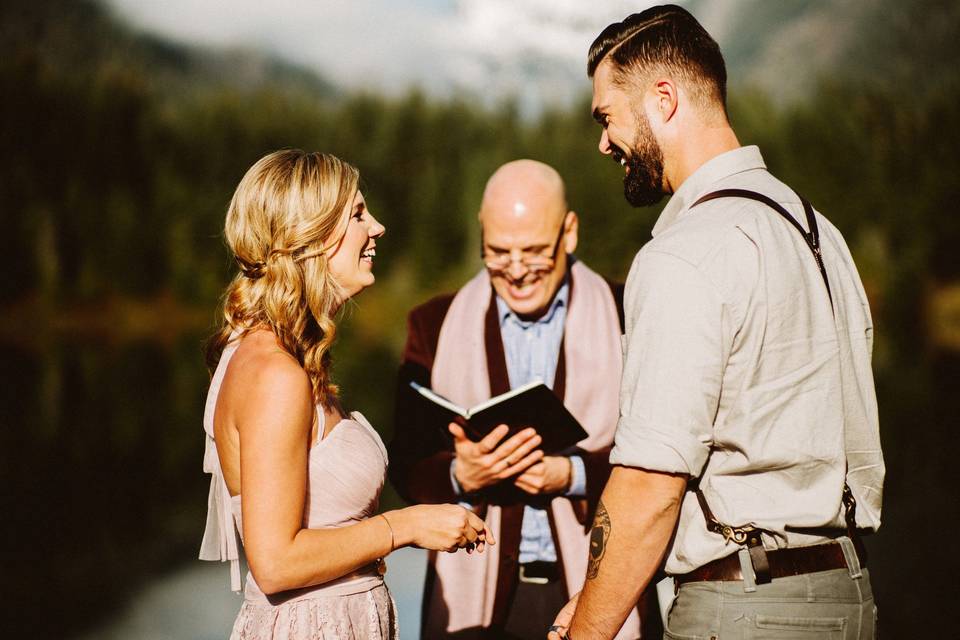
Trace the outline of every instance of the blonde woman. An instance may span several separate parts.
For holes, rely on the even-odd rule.
[[[375,515],[388,461],[383,443],[361,414],[344,412],[329,376],[330,351],[336,327],[333,316],[343,303],[373,283],[374,246],[385,230],[366,207],[355,168],[331,155],[287,150],[266,155],[249,169],[236,190],[227,213],[225,236],[241,270],[225,290],[223,327],[209,341],[208,362],[214,369],[204,419],[207,441],[204,469],[212,474],[207,525],[200,558],[231,561],[233,589],[240,590],[237,527],[249,566],[244,599],[231,638],[393,638],[397,635],[396,612],[383,580],[382,558],[396,548],[409,545],[435,550],[480,549],[493,542],[480,518],[457,505],[420,505]]]

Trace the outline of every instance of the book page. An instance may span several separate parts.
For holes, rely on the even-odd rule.
[[[430,389],[419,384],[414,381],[410,381],[410,386],[423,396],[436,404],[445,408],[469,420],[470,412],[434,392]]]
[[[506,393],[499,395],[469,409],[465,415],[461,414],[468,419],[475,414],[487,408],[526,392],[528,390],[544,383],[540,379],[536,379],[531,382],[516,388]]]

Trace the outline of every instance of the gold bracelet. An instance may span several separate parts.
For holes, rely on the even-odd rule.
[[[394,532],[392,526],[389,521],[383,513],[377,515],[383,518],[387,525],[390,532],[390,539],[391,537],[390,546],[390,552],[395,551],[395,545]]]

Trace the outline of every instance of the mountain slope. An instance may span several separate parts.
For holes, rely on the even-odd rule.
[[[960,50],[954,45],[960,28],[960,3],[943,0],[913,0],[907,3],[890,0],[690,0],[685,5],[717,39],[724,53],[732,86],[755,86],[781,104],[802,100],[817,84],[825,81],[880,86],[884,88],[909,87],[912,92],[925,94],[942,90],[945,83],[955,83],[960,65]]]
[[[216,50],[177,43],[132,29],[101,4],[91,0],[49,0],[42,2],[8,0],[0,5],[0,39],[8,64],[27,61],[38,66],[38,73],[47,72],[80,81],[94,77],[105,69],[133,71],[143,81],[157,88],[180,94],[202,88],[229,88],[244,91],[270,86],[288,92],[296,92],[322,98],[335,97],[340,92],[320,75],[271,55],[253,50]]]

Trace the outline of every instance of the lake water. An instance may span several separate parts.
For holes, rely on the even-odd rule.
[[[0,636],[50,638],[223,638],[240,604],[229,590],[227,568],[195,560],[205,516],[208,477],[201,472],[203,445],[201,415],[208,380],[200,352],[200,334],[165,340],[119,341],[89,337],[70,339],[38,335],[16,343],[0,341],[0,487],[0,513],[4,514],[0,535],[0,599],[4,605]],[[959,562],[946,543],[960,527],[960,502],[954,498],[956,453],[960,448],[960,358],[953,352],[881,348],[877,364],[883,442],[888,471],[883,529],[868,541],[881,622],[886,637],[909,637],[919,619],[931,637],[950,637],[954,625],[950,612]],[[388,439],[396,355],[386,348],[347,343],[338,347],[352,356],[339,358],[336,373],[351,408],[360,408]],[[416,637],[422,581],[422,553],[402,551],[394,556],[387,576],[398,602],[404,637]],[[388,486],[381,503],[384,510],[401,505]]]
[[[229,568],[224,564],[197,561],[155,581],[139,591],[128,605],[104,624],[79,640],[127,640],[134,638],[141,640],[222,640],[228,637],[243,597],[229,590]],[[419,639],[422,593],[426,570],[427,552],[417,549],[403,548],[390,555],[385,579],[397,604],[401,640]]]

